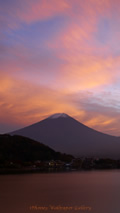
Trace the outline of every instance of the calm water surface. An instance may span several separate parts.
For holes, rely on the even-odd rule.
[[[79,213],[90,213],[120,213],[120,170],[112,170],[108,171],[95,171],[79,172],[57,173],[30,174],[16,175],[0,175],[0,213],[41,213],[45,212],[50,213],[59,213],[63,212],[72,213],[74,212]],[[65,210],[64,207],[72,207]],[[83,207],[83,210],[80,208]]]

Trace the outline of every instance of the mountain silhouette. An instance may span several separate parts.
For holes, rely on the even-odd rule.
[[[56,151],[71,154],[78,157],[105,157],[120,158],[120,138],[102,133],[92,129],[84,125],[68,115],[64,113],[57,113],[37,123],[33,124],[29,126],[16,131],[15,131],[9,134],[14,135],[19,135],[23,136],[28,137],[37,141],[39,141],[50,147]]]
[[[39,142],[37,142],[34,140],[22,136],[14,135],[16,136],[11,136],[7,134],[8,135],[0,135],[0,163],[4,163],[5,166],[6,162],[12,162],[20,163],[27,162],[33,162],[37,160],[43,161],[52,160],[61,160],[67,162],[71,161],[74,158],[70,155],[63,154],[59,152],[55,152],[54,150],[47,146]]]

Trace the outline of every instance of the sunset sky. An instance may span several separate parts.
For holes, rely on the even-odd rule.
[[[120,136],[120,0],[4,0],[0,0],[0,133],[8,132],[26,126],[44,119],[52,114],[63,112],[68,114],[84,124],[99,131],[113,135]]]

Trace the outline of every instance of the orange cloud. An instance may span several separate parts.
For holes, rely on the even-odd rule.
[[[106,132],[106,133],[119,135],[119,126],[120,118],[119,113],[117,113],[115,109],[109,109],[108,114],[104,109],[99,112],[99,108],[101,108],[101,101],[96,108],[98,111],[94,112],[94,104],[93,107],[93,111],[90,112],[89,108],[93,106],[88,106],[89,100],[91,96],[81,93],[82,98],[76,106],[76,102],[79,98],[73,100],[74,95],[73,93],[71,98],[70,93],[63,92],[65,90],[55,90],[39,85],[32,84],[26,81],[21,81],[15,78],[11,78],[10,76],[4,76],[0,80],[1,85],[7,85],[0,90],[0,112],[1,122],[9,124],[14,124],[24,126],[37,122],[45,118],[54,113],[63,112],[67,113],[86,125],[99,131]],[[83,106],[83,102],[85,103]]]
[[[28,82],[17,80],[19,79],[8,77],[9,76],[4,76],[1,81],[1,78],[0,80],[0,84],[5,85],[0,91],[0,113],[1,121],[7,121],[8,123],[13,122],[25,125],[35,122],[36,122],[47,116],[56,112],[63,112],[67,111],[70,112],[74,111],[73,107],[68,105],[68,103],[64,102],[63,101],[63,96],[62,92],[52,90],[52,89],[44,87],[45,86],[37,86]]]
[[[74,92],[80,90],[103,88],[110,84],[114,83],[120,75],[119,70],[120,65],[119,56],[115,56],[112,50],[113,47],[108,45],[110,43],[106,43],[101,45],[97,45],[97,41],[95,39],[95,34],[98,30],[98,24],[102,16],[110,18],[111,14],[111,9],[112,1],[93,1],[91,0],[87,5],[85,2],[81,4],[81,1],[77,1],[75,5],[78,5],[77,10],[74,11],[74,4],[72,13],[73,12],[71,21],[68,25],[53,42],[48,42],[49,48],[56,50],[56,55],[64,61],[63,65],[58,75],[58,79],[56,83],[56,87],[59,87],[59,85],[67,91]],[[78,13],[78,11],[82,11],[82,13]],[[70,1],[72,3],[74,2]]]
[[[97,114],[96,116],[85,122],[84,123],[85,125],[97,130],[98,131],[103,132],[107,134],[113,135],[120,136],[120,133],[118,125],[119,125],[120,117],[118,117],[118,118],[114,116],[114,117],[102,115],[101,113],[101,115]]]
[[[70,58],[69,62],[65,65],[64,64],[63,69],[61,74],[61,78],[62,86],[66,88],[70,91],[75,91],[98,88],[105,87],[111,83],[115,82],[120,75],[118,67],[120,66],[119,57],[116,59],[110,57],[106,58],[93,57],[89,56],[84,58],[83,57],[82,55],[78,57],[76,54],[76,60],[75,63],[73,58],[73,62],[71,58]]]
[[[26,39],[23,43],[24,37],[18,36],[19,32],[10,32],[8,39],[17,34],[18,38],[14,41],[18,44],[13,48],[13,42],[6,51],[6,56],[2,49],[2,55],[0,73],[2,73],[0,80],[0,113],[1,121],[8,123],[14,123],[24,125],[36,122],[46,117],[51,114],[61,112],[66,112],[80,121],[89,126],[101,131],[118,135],[119,133],[119,124],[120,120],[118,111],[113,106],[106,115],[104,109],[102,112],[101,107],[99,102],[97,106],[92,106],[86,107],[90,101],[89,97],[84,95],[84,91],[96,91],[96,101],[98,93],[101,89],[106,89],[107,85],[112,85],[120,76],[119,67],[120,69],[120,63],[119,50],[117,42],[119,43],[119,28],[117,31],[118,21],[116,26],[113,26],[120,14],[120,2],[116,0],[86,0],[82,1],[78,0],[27,0],[14,2],[15,6],[12,4],[4,11],[8,15],[5,19],[6,26],[9,28],[18,28],[27,24],[29,25],[42,20],[47,20],[56,16],[63,16],[66,22],[66,27],[62,28],[60,25],[60,32],[52,35],[53,37],[43,42],[46,49],[48,48],[50,52],[46,52],[45,58],[43,55],[43,50],[40,49],[42,41],[38,41],[37,45],[33,48],[26,46]],[[111,31],[115,32],[115,38],[114,36],[104,43],[97,38],[97,32],[99,35],[99,24],[102,19],[109,19]],[[68,98],[71,93],[75,96],[80,90],[83,95],[83,105],[81,100],[78,96],[76,101]],[[119,97],[114,98],[116,99],[111,99],[111,102],[116,102]],[[113,42],[116,38],[117,39],[116,43],[116,47]],[[113,49],[116,48],[117,50],[114,55]],[[81,102],[77,105],[75,102],[79,101],[79,98]],[[101,105],[105,105],[104,104],[100,98]],[[53,57],[51,60],[51,56],[54,51]],[[108,100],[108,105],[111,103]],[[120,105],[117,102],[117,107]],[[90,107],[93,109],[90,111]]]

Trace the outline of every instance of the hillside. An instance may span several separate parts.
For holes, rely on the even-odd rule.
[[[66,161],[71,161],[71,160],[73,157],[69,155],[63,154],[62,154],[59,152],[55,152],[54,150],[43,144],[35,141],[31,139],[21,136],[16,136],[18,135],[13,136],[7,135],[0,135],[0,163],[11,162],[21,163],[22,162],[33,162],[37,160],[43,161],[52,160],[62,160],[68,162]]]

